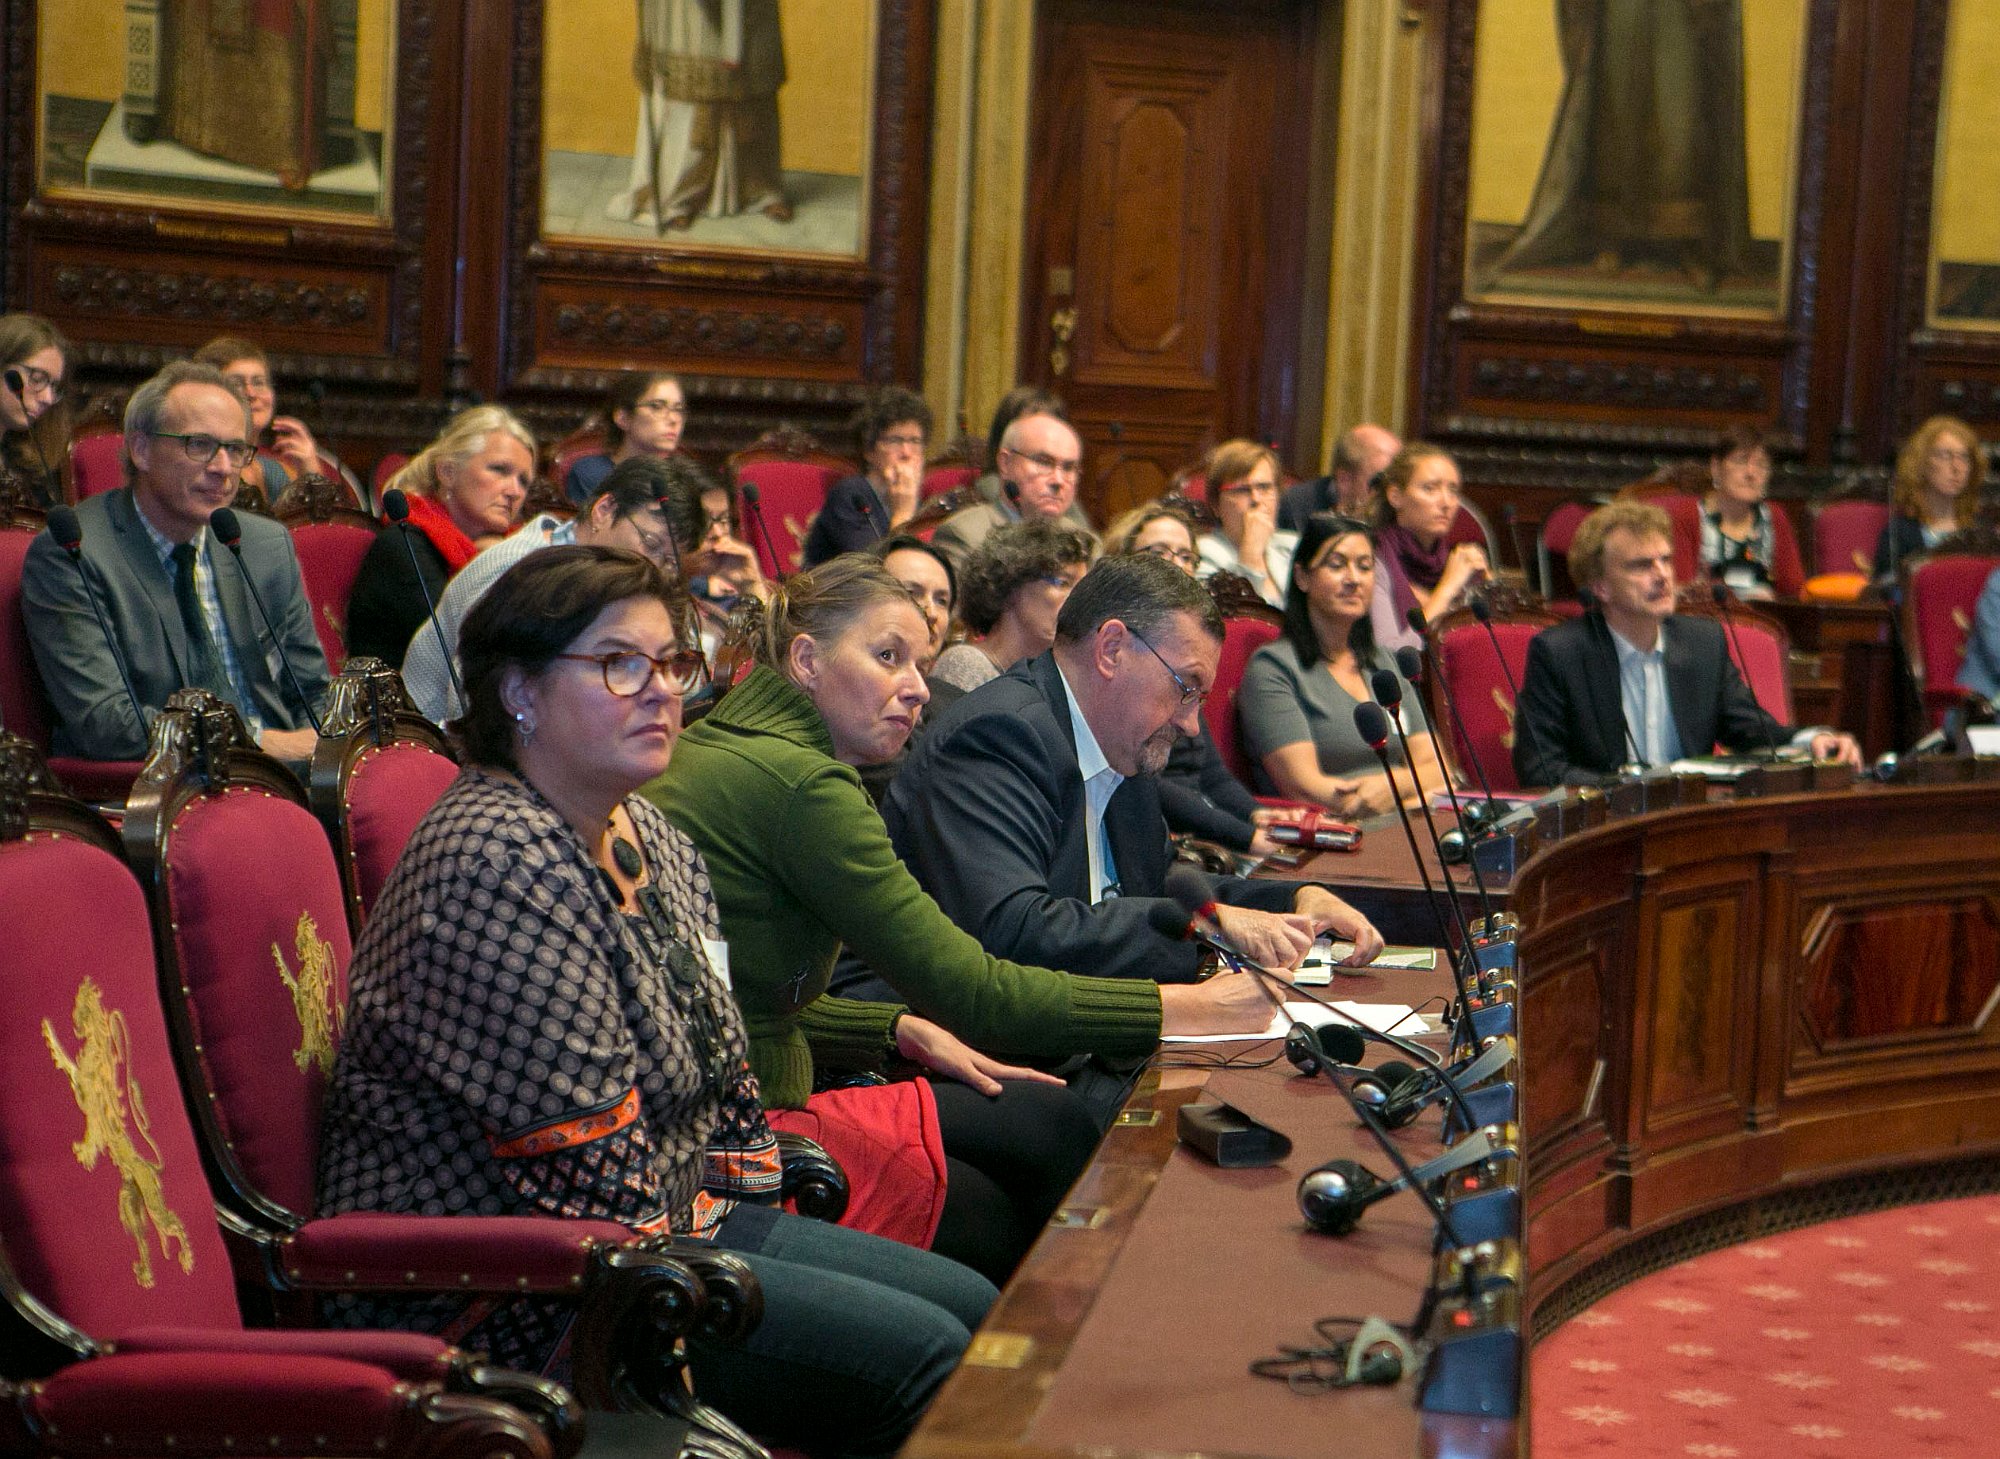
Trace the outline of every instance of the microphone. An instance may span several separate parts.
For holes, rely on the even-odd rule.
[[[875,503],[865,497],[858,500],[857,504],[865,520],[874,528],[877,542],[889,534],[886,522],[879,521]]]
[[[35,430],[35,421],[28,413],[25,374],[20,368],[8,367],[0,377],[21,402],[23,415],[29,422],[25,434],[32,444],[43,471],[43,479],[38,485],[38,495],[44,505],[52,507],[60,501],[60,478],[51,466],[39,436]]]
[[[147,719],[134,687],[117,638],[112,631],[89,575],[81,561],[81,523],[74,508],[66,504],[58,504],[49,511],[45,527],[51,538],[76,567],[100,630],[104,633],[110,653],[138,725],[142,742],[147,736]]]
[[[225,506],[215,509],[209,520],[209,527],[232,556],[265,630],[275,648],[287,682],[303,706],[316,735],[324,735],[322,723],[312,703],[305,693],[251,576],[241,562],[241,526],[233,509]]]
[[[742,498],[763,538],[765,549],[772,565],[773,578],[784,577],[783,561],[776,548],[763,514],[761,504],[761,490],[755,482],[742,482],[741,489]]]
[[[1470,1048],[1474,1044],[1471,1012],[1477,1000],[1470,972],[1451,951],[1452,919],[1439,907],[1438,896],[1420,852],[1409,814],[1402,806],[1388,752],[1390,717],[1381,705],[1367,700],[1356,704],[1353,717],[1357,732],[1375,753],[1388,780],[1397,814],[1425,889],[1460,999],[1459,1017],[1454,1021],[1453,1044],[1454,1048],[1462,1036]],[[1469,931],[1460,945],[1468,961],[1475,955]],[[1450,895],[1461,929],[1464,925],[1462,909],[1457,908],[1455,887]]]
[[[1482,1126],[1436,1157],[1412,1168],[1392,1141],[1383,1140],[1384,1149],[1395,1152],[1399,1176],[1385,1182],[1357,1162],[1343,1159],[1331,1161],[1305,1174],[1299,1182],[1298,1198],[1303,1216],[1314,1228],[1337,1236],[1352,1232],[1366,1208],[1406,1188],[1421,1195],[1451,1246],[1462,1251],[1467,1245],[1452,1223],[1451,1217],[1431,1187],[1444,1177],[1510,1153],[1502,1126]]]
[[[1375,699],[1387,711],[1403,749],[1407,770],[1423,811],[1422,818],[1440,861],[1440,875],[1447,889],[1447,900],[1455,912],[1464,947],[1471,948],[1472,941],[1439,835],[1429,813],[1428,796],[1417,773],[1408,735],[1397,713],[1402,698],[1401,682],[1394,672],[1384,668],[1373,671],[1370,682]],[[1478,866],[1473,863],[1471,870],[1481,905],[1482,917],[1490,922],[1493,911],[1491,899]],[[1460,815],[1455,789],[1450,789],[1450,776],[1445,778],[1455,815]]]
[[[1771,718],[1756,700],[1746,656],[1744,656],[1731,611],[1731,595],[1725,583],[1718,581],[1711,584],[1713,599],[1722,616],[1737,668],[1758,712],[1758,722],[1771,760],[1775,762],[1778,757],[1778,749],[1771,728]]]
[[[398,530],[404,544],[413,574],[426,605],[427,615],[462,712],[470,707],[451,645],[443,631],[429,587],[421,571],[409,533],[408,520],[410,514],[408,500],[402,489],[393,487],[382,492],[381,503],[383,513]],[[672,532],[669,524],[668,535],[672,541]]]

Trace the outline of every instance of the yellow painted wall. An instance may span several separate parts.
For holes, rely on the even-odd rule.
[[[779,0],[788,82],[779,94],[784,168],[859,177],[865,159],[867,120],[863,106],[874,43],[870,0]],[[637,26],[635,0],[562,0],[548,4],[544,45],[544,145],[553,150],[625,155],[632,151],[638,120],[638,94],[629,77]]]
[[[1957,262],[2000,263],[2000,211],[1992,203],[2000,153],[2000,8],[1976,4],[1954,6],[1951,14],[1940,143],[1939,170],[1935,196],[1934,245],[1938,258]]]
[[[1526,215],[1564,82],[1553,0],[1483,0],[1479,12],[1470,209],[1474,221],[1517,223]],[[1806,0],[1742,0],[1751,228],[1757,238],[1785,236],[1787,200],[1796,166],[1791,140],[1798,113]]]
[[[43,92],[110,102],[121,96],[124,84],[123,0],[42,0],[40,11],[40,70]],[[362,130],[381,130],[387,111],[384,40],[391,19],[388,0],[359,0],[356,123]]]

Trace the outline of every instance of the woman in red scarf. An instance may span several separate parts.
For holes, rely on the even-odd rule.
[[[386,527],[364,559],[351,592],[344,636],[350,656],[370,655],[400,669],[411,638],[428,620],[427,600],[434,604],[449,579],[481,548],[509,533],[516,525],[535,470],[535,439],[509,411],[496,406],[479,406],[459,413],[432,444],[394,475],[385,489],[401,489],[410,509],[406,528]]]

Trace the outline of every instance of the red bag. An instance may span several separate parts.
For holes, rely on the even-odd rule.
[[[770,1109],[766,1114],[773,1129],[805,1136],[819,1143],[842,1167],[850,1184],[850,1202],[840,1224],[928,1250],[940,1218],[945,1196],[947,1169],[936,1105],[928,1079],[917,1078],[823,1092],[811,1096],[803,1109]]]

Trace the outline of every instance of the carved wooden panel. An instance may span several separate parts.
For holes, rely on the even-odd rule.
[[[1824,1054],[1894,1038],[1963,1036],[1983,1028],[2000,993],[2000,909],[1989,895],[1969,890],[1957,896],[1891,901],[1861,899],[1826,902],[1816,909],[1804,944],[1800,1014],[1815,1051]]]
[[[712,287],[668,290],[637,284],[610,284],[549,278],[536,291],[535,331],[543,368],[617,371],[636,357],[687,364],[698,360],[711,367],[726,361],[739,371],[783,370],[787,375],[852,380],[860,373],[866,307],[859,299],[829,298],[793,299],[756,297]]]
[[[1732,1034],[1743,1011],[1738,1005],[1740,908],[1737,896],[1724,892],[1661,910],[1652,955],[1655,985],[1649,1034],[1651,1053],[1645,1124],[1651,1129],[1734,1102],[1737,1067],[1743,1053]]]
[[[1084,173],[1078,235],[1078,314],[1074,374],[1077,383],[1165,388],[1213,388],[1216,362],[1217,280],[1226,256],[1218,241],[1226,158],[1217,140],[1227,134],[1232,76],[1221,68],[1091,65],[1086,78]]]
[[[1535,968],[1528,986],[1522,990],[1521,1026],[1532,1031],[1533,1069],[1523,1096],[1523,1121],[1537,1147],[1556,1143],[1585,1123],[1601,1128],[1605,1117],[1602,1101],[1603,1061],[1607,1052],[1602,1048],[1603,989],[1606,978],[1626,976],[1610,966],[1614,943],[1603,937],[1576,937],[1565,954]]]

